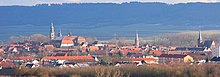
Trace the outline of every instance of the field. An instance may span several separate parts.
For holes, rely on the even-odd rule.
[[[27,76],[54,77],[61,77],[59,76],[66,77],[219,77],[220,75],[220,65],[218,64],[203,64],[199,65],[195,64],[194,65],[184,64],[173,64],[175,65],[170,64],[168,65],[164,64],[161,64],[157,65],[145,65],[138,67],[137,67],[134,65],[125,65],[120,67],[110,66],[94,66],[86,68],[36,68],[30,69],[22,67],[22,68],[16,70],[14,74],[16,76]]]

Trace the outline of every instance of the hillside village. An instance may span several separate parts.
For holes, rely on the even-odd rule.
[[[30,40],[26,40],[21,43],[17,43],[1,44],[0,49],[0,72],[4,72],[3,70],[7,68],[19,68],[23,67],[30,68],[51,67],[66,68],[64,67],[73,68],[77,68],[95,66],[114,66],[119,67],[128,64],[133,64],[139,66],[146,64],[193,64],[214,63],[220,63],[220,52],[219,47],[214,41],[210,40],[204,40],[202,36],[202,32],[200,30],[198,33],[198,40],[194,40],[198,42],[197,46],[193,47],[186,47],[168,46],[154,45],[146,44],[140,45],[140,42],[138,32],[135,34],[134,41],[134,45],[120,45],[116,43],[110,43],[107,41],[102,41],[96,40],[92,42],[94,43],[89,43],[84,37],[80,36],[74,36],[71,32],[66,35],[62,34],[61,30],[56,34],[53,22],[51,25],[49,37],[51,42],[45,43],[41,43]]]

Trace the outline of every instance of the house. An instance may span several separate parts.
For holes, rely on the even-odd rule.
[[[44,48],[48,51],[52,51],[56,48],[52,45],[44,45]]]
[[[86,39],[85,38],[81,36],[77,36],[74,40],[74,44],[77,45],[79,45],[83,43],[84,42],[86,42]]]
[[[90,65],[86,63],[76,63],[74,66],[74,68],[80,68],[85,67],[89,67]]]
[[[65,60],[79,62],[93,62],[94,60],[95,59],[91,56],[90,55],[86,56],[68,56],[67,54],[63,54],[59,53],[60,54],[57,53],[56,55],[48,56],[47,56],[43,59],[50,60]]]
[[[218,46],[212,50],[212,57],[220,57],[220,46]]]
[[[193,57],[194,61],[197,62],[202,62],[203,60],[203,62],[207,60],[211,57],[212,53],[213,52],[198,52],[194,53],[188,53],[186,54],[192,57]]]
[[[170,51],[172,51],[176,50],[176,46],[171,46],[167,49]]]
[[[189,56],[189,55],[175,54],[163,54],[157,57],[159,58],[159,63],[183,63],[190,62],[194,62],[193,57]]]
[[[211,40],[206,40],[203,45],[203,47],[207,48],[206,49],[206,51],[212,51],[210,50],[216,47],[216,46],[215,42]]]
[[[213,57],[211,60],[211,62],[216,63],[220,63],[220,57]]]
[[[75,48],[71,47],[67,48],[55,48],[54,51],[60,51],[64,52],[71,51],[79,51]]]
[[[84,46],[84,47],[88,46],[89,43],[87,42],[82,42],[80,46]]]
[[[147,53],[149,54],[157,56],[160,56],[162,53],[162,51],[156,50],[151,50]]]
[[[13,53],[17,53],[18,52],[18,48],[14,47],[11,52]]]
[[[89,46],[88,50],[89,48],[89,51],[95,51],[99,50],[99,47],[97,46]]]
[[[184,47],[176,47],[174,51],[188,51],[188,48]]]
[[[144,60],[145,63],[152,64],[158,64],[157,60],[154,58],[132,58],[132,60],[131,58],[132,62],[137,62],[135,63],[143,62]]]
[[[92,43],[93,44],[96,46],[105,46],[105,42],[99,41],[94,41],[96,42]]]
[[[181,54],[192,53],[189,51],[168,51],[164,52],[164,54]]]
[[[82,52],[86,52],[88,49],[88,47],[86,46],[80,46],[80,51]]]
[[[174,50],[177,51],[184,51],[197,52],[209,51],[211,51],[206,49],[208,48],[200,47],[190,47],[192,48],[186,47],[178,47]]]
[[[53,44],[56,48],[60,48],[62,42],[63,36],[59,37],[57,37],[53,40],[51,40],[52,42],[52,46]]]
[[[134,46],[123,46],[122,48],[121,46],[119,50],[124,54],[133,53],[138,53],[141,49],[142,48],[138,48]]]
[[[199,47],[196,47],[192,48],[188,48],[189,51],[194,52],[200,52],[207,51],[206,48]]]
[[[58,60],[56,64],[55,65],[56,67],[65,68],[74,68],[74,64],[76,64],[74,62],[62,60]]]

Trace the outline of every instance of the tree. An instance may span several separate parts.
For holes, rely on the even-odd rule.
[[[30,39],[35,42],[41,43],[43,42],[46,43],[44,42],[49,42],[49,37],[45,36],[41,34],[34,34],[30,36]]]
[[[49,37],[45,36],[41,34],[34,34],[30,36],[21,36],[23,35],[17,36],[11,36],[9,41],[11,42],[9,43],[13,43],[24,42],[26,40],[31,40],[35,42],[42,43],[42,42],[46,43],[44,42],[49,42]]]
[[[10,36],[9,40],[10,38],[9,42],[12,43],[24,42],[24,40],[28,40],[30,38],[27,36],[23,36],[19,35],[21,36]]]
[[[117,51],[119,52],[115,53],[121,57],[123,56],[123,53],[121,51]]]

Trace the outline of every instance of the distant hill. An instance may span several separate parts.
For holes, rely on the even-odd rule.
[[[220,30],[220,3],[198,3],[176,4],[154,3],[148,3],[132,2],[130,3],[115,4],[113,3],[82,3],[78,4],[74,3],[62,4],[63,5],[58,4],[54,4],[48,5],[49,4],[44,4],[33,6],[0,6],[0,28],[1,26],[0,35],[0,40],[7,40],[11,36],[27,35],[38,34],[49,35],[50,22],[55,22],[55,27],[56,33],[60,27],[65,36],[68,32],[72,32],[75,35],[98,37],[98,39],[110,39],[114,37],[129,37],[133,40],[136,29],[141,37],[149,36],[153,36],[166,33],[172,33],[202,29],[203,30]]]
[[[158,3],[146,3],[132,2],[130,3],[115,4],[113,3],[83,3],[79,4],[71,3],[59,5],[60,4],[53,4],[50,6],[46,5],[48,4],[44,4],[33,6],[0,6],[0,26],[17,25],[29,24],[42,26],[44,25],[48,25],[48,23],[52,21],[57,23],[58,24],[71,24],[73,23],[82,26],[94,26],[98,24],[100,25],[98,26],[113,25],[123,25],[143,23],[150,24],[154,24],[177,25],[219,25],[220,23],[220,3],[196,3],[178,4],[170,5],[172,4]]]

